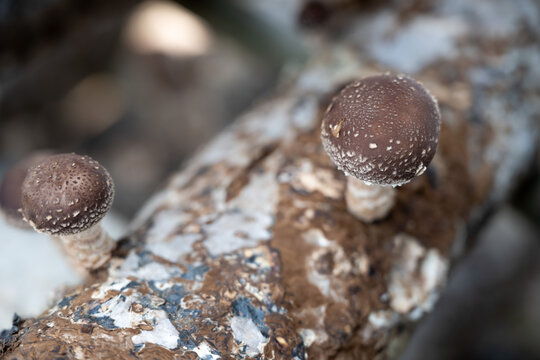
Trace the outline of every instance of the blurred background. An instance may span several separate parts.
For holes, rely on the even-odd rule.
[[[108,217],[106,226],[117,238],[146,199],[167,181],[167,176],[195,151],[256,101],[274,93],[310,55],[305,40],[326,26],[338,29],[339,16],[350,17],[385,6],[405,13],[428,10],[434,1],[330,1],[274,0],[279,6],[261,1],[237,0],[226,1],[48,0],[0,0],[0,176],[18,162],[37,151],[72,152],[91,155],[108,169],[117,185],[112,215]],[[475,236],[467,256],[456,262],[448,286],[434,312],[421,323],[403,357],[409,359],[539,359],[540,355],[540,162],[538,155],[528,173],[521,179],[512,199],[493,211]],[[60,286],[77,284],[82,279],[70,270],[59,252],[47,237],[11,227],[3,219],[0,225],[0,329],[10,327],[13,311],[25,316],[36,315],[45,308],[52,292]],[[491,4],[496,12],[500,0]],[[531,8],[539,14],[537,4]]]

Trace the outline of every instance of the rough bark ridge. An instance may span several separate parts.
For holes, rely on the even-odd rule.
[[[39,318],[21,321],[2,339],[4,359],[90,358],[95,359],[250,359],[367,359],[392,357],[400,346],[406,327],[432,308],[446,279],[451,248],[465,237],[467,228],[487,206],[507,195],[516,176],[525,168],[534,150],[538,89],[533,67],[540,55],[533,45],[537,37],[525,7],[511,7],[497,16],[511,18],[512,24],[498,23],[498,33],[488,27],[498,20],[479,12],[484,1],[441,4],[428,13],[403,20],[396,14],[380,11],[349,25],[349,34],[387,35],[371,43],[355,38],[334,46],[324,45],[287,89],[255,107],[200,152],[145,206],[133,224],[133,235],[121,241],[115,257],[94,281],[69,293]],[[323,150],[319,138],[321,115],[332,93],[348,80],[386,70],[394,64],[384,57],[399,48],[402,63],[415,59],[415,68],[406,68],[439,99],[443,122],[439,150],[427,174],[398,189],[397,204],[387,219],[368,226],[347,213],[344,197],[345,177],[336,170]],[[437,53],[420,54],[435,36],[448,47]],[[398,47],[403,35],[412,49]]]

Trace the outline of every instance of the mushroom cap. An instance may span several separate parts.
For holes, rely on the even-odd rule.
[[[30,168],[22,185],[22,211],[25,218],[36,231],[52,234],[64,235],[77,233],[85,230],[98,223],[110,208],[112,204],[114,193],[114,184],[107,170],[96,161],[87,156],[82,156],[75,154],[62,154],[52,156]]]
[[[323,118],[321,135],[323,147],[337,166],[347,174],[365,182],[381,185],[401,185],[424,172],[436,152],[440,130],[440,111],[436,100],[418,81],[403,75],[384,74],[365,78],[349,83],[332,100]]]

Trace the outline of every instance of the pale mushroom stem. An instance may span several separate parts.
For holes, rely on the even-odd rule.
[[[69,258],[76,267],[82,270],[89,271],[97,269],[106,263],[110,258],[114,243],[113,239],[103,230],[100,223],[99,223],[79,233],[64,235],[57,235],[53,236],[60,239]]]
[[[348,175],[345,197],[347,206],[349,212],[359,219],[366,222],[372,222],[384,218],[392,208],[395,202],[396,191],[392,186],[374,185],[367,184],[363,181],[357,179]]]

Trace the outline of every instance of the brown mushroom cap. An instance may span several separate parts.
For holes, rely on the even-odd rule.
[[[365,182],[383,185],[400,185],[423,173],[435,154],[440,131],[440,111],[436,100],[420,83],[406,76],[385,74],[365,78],[348,84],[338,95],[334,97],[323,118],[321,137],[324,148],[336,165],[347,174]]]
[[[114,194],[114,185],[108,171],[96,161],[87,156],[82,156],[74,154],[61,154],[49,157],[44,161],[30,168],[22,186],[22,209],[24,217],[37,231],[52,234],[74,234],[87,229],[99,222],[111,207]]]

